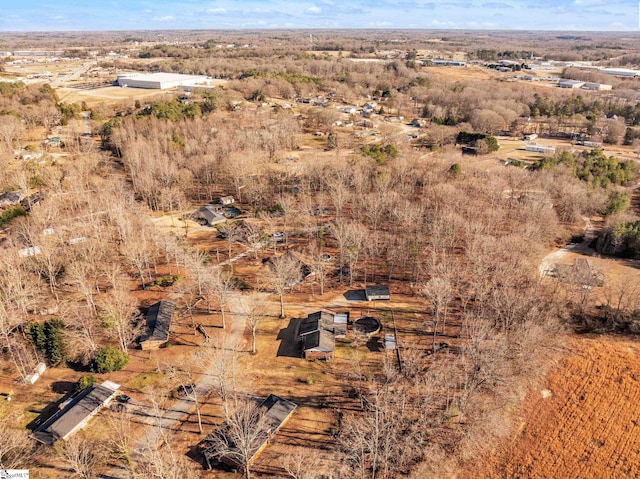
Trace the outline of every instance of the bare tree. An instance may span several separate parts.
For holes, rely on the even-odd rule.
[[[197,350],[192,354],[181,359],[179,367],[170,367],[169,370],[171,378],[179,384],[179,390],[184,392],[185,397],[193,400],[195,405],[199,431],[201,434],[203,432],[199,398],[198,386],[195,382],[195,371],[203,366],[203,359],[207,355]]]
[[[19,139],[24,129],[24,127],[20,119],[12,115],[3,115],[0,124],[0,137],[5,142],[8,153],[13,151],[14,142]]]
[[[108,432],[105,439],[110,448],[113,455],[118,459],[123,461],[128,469],[132,477],[136,478],[136,467],[131,455],[132,426],[131,415],[128,411],[124,410],[120,411],[114,411],[110,410],[106,416],[106,420]]]
[[[230,336],[226,336],[223,340],[220,340],[205,350],[206,354],[205,361],[212,366],[209,370],[213,380],[213,385],[216,392],[221,400],[225,415],[229,415],[229,408],[232,404],[235,408],[237,395],[239,391],[239,380],[241,373],[241,368],[238,359],[237,345],[234,339]]]
[[[452,298],[452,287],[450,281],[445,277],[436,276],[431,278],[428,282],[422,285],[420,289],[422,295],[430,299],[433,305],[434,328],[433,329],[433,352],[436,347],[435,342],[437,331],[441,318],[443,322],[442,331],[444,335],[446,324],[446,318],[449,304]]]
[[[140,332],[140,325],[136,325],[139,314],[134,298],[129,293],[125,282],[118,278],[113,285],[113,289],[107,293],[100,307],[100,318],[109,331],[115,333],[121,350],[126,353],[130,345]]]
[[[282,458],[282,465],[288,475],[293,479],[317,479],[323,476],[320,471],[320,462],[315,451],[298,449],[293,453]]]
[[[308,253],[312,260],[312,267],[316,278],[320,286],[320,294],[324,295],[324,290],[327,272],[329,267],[330,255],[321,253],[321,251],[318,247],[318,242],[313,240],[308,249]]]
[[[246,400],[239,403],[238,407],[226,418],[224,423],[209,436],[211,451],[220,459],[224,457],[239,465],[243,472],[246,479],[251,479],[251,460],[259,448],[266,440],[270,426],[268,421],[262,410],[255,401]]]
[[[285,291],[300,280],[301,274],[301,266],[300,261],[291,254],[287,253],[278,257],[272,259],[269,265],[266,276],[267,282],[275,291],[278,294],[280,303],[280,318],[285,318],[284,299],[284,295]]]
[[[34,443],[27,433],[24,429],[15,429],[8,426],[8,420],[6,417],[4,420],[5,425],[0,430],[0,469],[21,469],[29,466],[32,462],[32,457],[34,449]]]
[[[239,310],[238,312],[244,317],[247,325],[251,333],[252,339],[252,354],[256,354],[256,334],[259,323],[265,317],[266,313],[265,302],[266,304],[266,295],[254,291],[248,294],[243,295],[240,299]]]
[[[205,288],[207,299],[213,294],[217,299],[220,310],[222,325],[222,329],[226,328],[225,314],[228,296],[234,289],[234,282],[231,273],[221,268],[216,268],[215,270],[211,271],[207,278]],[[210,301],[208,301],[210,312]]]
[[[191,477],[192,472],[185,456],[177,452],[160,429],[154,428],[153,432],[138,461],[138,465],[136,477],[140,479],[183,479],[187,477]]]
[[[83,479],[90,479],[95,477],[96,471],[106,460],[105,449],[98,444],[95,440],[84,437],[80,432],[67,440],[59,442],[58,451],[60,456],[69,468],[74,477],[79,477]]]

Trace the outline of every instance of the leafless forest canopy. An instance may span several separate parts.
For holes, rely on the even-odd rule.
[[[84,59],[95,49],[102,69],[197,73],[228,81],[223,87],[118,100],[68,102],[65,90],[40,82],[0,82],[0,188],[7,196],[19,192],[21,201],[3,203],[0,266],[0,340],[3,388],[29,394],[25,382],[39,361],[58,368],[59,378],[114,373],[152,418],[170,410],[171,392],[206,376],[207,393],[193,396],[200,432],[207,434],[224,420],[240,442],[263,426],[247,398],[266,392],[272,385],[248,380],[256,360],[283,374],[295,367],[308,380],[279,387],[284,398],[290,390],[300,404],[328,418],[325,444],[290,442],[291,450],[266,466],[245,453],[240,460],[246,477],[341,478],[447,477],[475,470],[497,442],[511,435],[520,401],[547,371],[567,336],[579,331],[637,333],[640,307],[632,284],[611,288],[596,309],[590,288],[570,270],[558,281],[540,277],[542,257],[583,233],[585,217],[597,222],[600,252],[638,257],[640,249],[635,163],[595,149],[572,149],[574,139],[634,153],[640,150],[640,81],[572,67],[563,70],[563,77],[614,85],[611,91],[566,90],[506,79],[479,63],[450,76],[419,60],[466,54],[467,61],[589,61],[603,67],[638,67],[637,34],[432,31],[317,31],[194,31],[0,34],[0,42],[6,50],[63,49],[66,57]],[[203,466],[185,452],[205,436],[140,424],[126,412],[107,411],[86,431],[54,448],[33,445],[26,428],[28,400],[0,410],[7,427],[0,431],[0,468],[28,467],[50,477],[95,477],[96,471],[119,470],[123,477],[198,477]],[[382,319],[398,321],[402,344],[400,368],[393,355],[367,350],[367,339],[355,336],[339,348],[325,375],[327,397],[320,401],[304,360],[293,366],[265,353],[285,321],[277,320],[372,282],[388,284],[404,303],[379,309]],[[147,354],[137,347],[149,302],[170,297],[176,303],[178,327],[195,339]],[[555,153],[505,166],[493,156],[495,136],[511,138],[530,134],[565,142]],[[191,214],[201,206],[232,194],[242,215],[200,237]],[[153,387],[131,386],[143,373],[155,378]],[[354,112],[366,103],[376,104],[371,119]],[[41,146],[54,136],[62,138],[62,147]],[[10,77],[9,59],[3,59],[1,76]],[[244,350],[238,344],[245,333],[252,345]],[[312,277],[300,279],[301,261]],[[238,337],[228,318],[242,324]]]

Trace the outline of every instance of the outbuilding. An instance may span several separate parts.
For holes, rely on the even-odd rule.
[[[367,301],[382,300],[390,300],[390,293],[389,286],[385,285],[367,285],[365,289],[365,294]]]

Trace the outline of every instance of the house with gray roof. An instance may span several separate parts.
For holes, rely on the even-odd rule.
[[[66,440],[86,425],[90,419],[94,416],[113,399],[120,386],[110,381],[106,381],[101,384],[94,383],[85,389],[66,403],[63,408],[50,417],[33,432],[32,437],[42,443],[50,446],[59,440]]]
[[[157,349],[167,343],[169,336],[169,332],[174,309],[173,303],[166,301],[161,301],[149,307],[146,316],[146,323],[147,331],[140,341],[141,350],[147,350]]]
[[[336,338],[345,338],[349,313],[335,314],[323,311],[320,311],[310,314],[299,323],[296,336],[302,348],[302,354],[305,359],[312,360],[317,359],[332,360],[335,348],[335,342]]]
[[[195,212],[193,216],[202,224],[209,226],[214,226],[226,222],[227,218],[223,214],[219,206],[211,205],[205,205],[200,208]]]
[[[267,398],[260,402],[258,409],[261,415],[253,426],[256,430],[252,432],[248,463],[251,464],[265,448],[269,441],[289,418],[298,405],[271,393]],[[229,432],[230,427],[226,421],[212,432],[199,444],[206,463],[206,468],[211,469],[221,463],[234,468],[243,469],[244,451],[239,450]],[[225,443],[224,451],[219,449],[221,442]]]

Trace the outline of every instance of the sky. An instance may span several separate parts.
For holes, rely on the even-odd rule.
[[[639,31],[639,0],[336,0],[58,0],[0,0],[0,31],[67,31],[114,30],[226,29],[359,28],[482,29],[497,30],[626,31]]]

